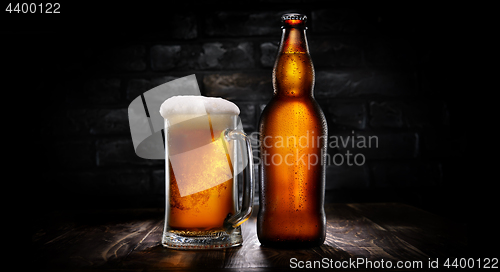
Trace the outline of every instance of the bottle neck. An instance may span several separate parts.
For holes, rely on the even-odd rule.
[[[282,37],[278,54],[273,71],[273,84],[275,96],[292,97],[304,97],[306,96],[313,97],[313,91],[315,76],[313,64],[309,52],[305,31],[305,27],[294,27],[285,25],[283,28]]]
[[[283,27],[281,43],[280,53],[305,53],[309,54],[308,44],[306,38],[305,28],[289,27]]]

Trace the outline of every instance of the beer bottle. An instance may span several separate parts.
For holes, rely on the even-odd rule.
[[[265,246],[302,247],[319,246],[325,241],[326,221],[324,209],[325,165],[327,138],[327,124],[323,112],[315,100],[313,93],[315,74],[308,47],[305,31],[306,16],[294,13],[282,15],[282,37],[273,70],[273,81],[274,95],[262,113],[259,126],[260,134],[260,207],[257,224],[258,240]]]

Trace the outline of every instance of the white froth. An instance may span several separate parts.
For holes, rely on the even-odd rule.
[[[215,114],[224,114],[239,115],[240,111],[238,107],[233,103],[224,99],[216,97],[195,96],[187,95],[185,96],[174,96],[164,101],[160,108],[160,113],[163,118],[167,119],[168,117],[180,115],[194,115]]]

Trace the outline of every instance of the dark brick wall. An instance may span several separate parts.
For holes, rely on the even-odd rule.
[[[132,18],[135,28],[108,21],[105,28],[81,26],[74,29],[31,33],[29,38],[20,33],[16,34],[24,54],[29,56],[22,66],[30,71],[23,81],[33,81],[35,96],[47,102],[40,110],[44,117],[36,120],[34,131],[40,136],[32,142],[39,150],[43,166],[35,188],[45,195],[40,199],[51,207],[162,207],[164,202],[164,160],[143,160],[134,153],[128,125],[127,107],[134,98],[157,85],[185,75],[196,74],[203,95],[224,97],[240,106],[246,133],[256,132],[261,111],[272,95],[272,68],[281,33],[279,15],[294,10],[307,14],[310,51],[316,70],[315,96],[327,118],[330,135],[378,136],[379,147],[360,150],[348,148],[352,154],[363,153],[367,159],[363,166],[327,166],[327,202],[402,201],[439,212],[446,209],[444,191],[449,192],[464,148],[465,135],[456,126],[456,120],[463,117],[452,90],[443,87],[448,75],[442,71],[454,64],[447,63],[445,48],[452,42],[438,33],[445,25],[439,14],[407,9],[396,12],[379,8],[337,8],[321,1],[282,4],[277,1],[262,1],[257,5],[204,6],[200,9],[181,8],[169,11],[171,15],[149,24],[146,19]],[[346,148],[331,148],[329,154],[346,153]]]

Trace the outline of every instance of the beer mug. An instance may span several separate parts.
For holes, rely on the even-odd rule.
[[[179,249],[204,249],[225,248],[242,245],[241,224],[249,218],[252,212],[254,180],[253,173],[253,163],[251,145],[241,126],[238,106],[224,99],[199,96],[175,96],[168,99],[161,105],[160,112],[165,120],[165,154],[166,196],[165,218],[162,245],[168,248]],[[242,179],[242,189],[241,208],[238,202],[238,179]]]

